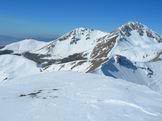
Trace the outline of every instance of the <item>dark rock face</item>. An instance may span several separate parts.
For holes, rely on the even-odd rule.
[[[15,53],[11,50],[0,50],[0,55],[11,54]]]
[[[162,39],[159,35],[148,28],[140,23],[136,22],[132,22],[128,23],[124,25],[116,31],[116,33],[120,33],[122,35],[127,37],[131,36],[131,31],[135,30],[136,31],[138,32],[139,36],[143,36],[145,33],[147,36],[147,37],[155,39],[157,42],[162,42]]]
[[[71,44],[77,44],[77,42],[81,39],[74,37],[73,37],[70,43]]]
[[[144,26],[141,24],[136,22],[133,22],[126,24],[121,27],[118,31],[120,31],[120,34],[128,37],[131,36],[131,31],[136,30],[140,36],[143,36],[144,34]]]
[[[107,56],[108,54],[114,46],[116,42],[116,40],[118,36],[115,36],[111,37],[111,36],[107,38],[107,36],[104,37],[98,40],[98,43],[93,50],[92,54],[91,55],[92,60],[91,62],[92,64],[89,70],[87,71],[90,72],[91,72],[98,68],[98,67],[108,59]]]

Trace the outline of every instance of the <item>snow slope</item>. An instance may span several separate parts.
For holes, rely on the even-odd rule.
[[[37,51],[37,53],[46,54],[50,54],[55,58],[62,58],[67,57],[76,53],[81,53],[85,52],[89,51],[88,52],[92,51],[92,50],[96,44],[97,39],[98,39],[108,34],[108,33],[97,30],[83,28],[81,27],[79,28],[77,28],[72,31],[67,33],[61,37],[56,40],[55,40],[48,45],[44,47]]]
[[[160,72],[162,71],[162,63],[161,61],[151,62],[144,62],[146,63],[136,62],[137,63],[132,62],[125,57],[120,57],[118,61],[119,62],[115,62],[115,60],[116,59],[112,58],[103,64],[101,68],[100,73],[102,73],[107,76],[115,77],[116,78],[121,79],[138,84],[143,85],[144,85],[155,91],[162,93],[162,80],[161,82],[162,76]]]
[[[0,83],[0,121],[161,121],[162,117],[162,95],[158,93],[153,91],[146,87],[124,81],[118,80],[113,78],[100,76],[92,74],[84,74],[72,72],[54,72],[50,73],[44,73],[23,78],[19,78],[4,82]]]
[[[14,78],[26,76],[38,73],[40,72],[40,69],[38,68],[36,63],[25,58],[20,56],[12,55],[1,55],[0,58],[0,82],[6,80],[12,79]]]
[[[48,43],[45,42],[32,39],[26,39],[21,41],[15,42],[5,46],[2,50],[12,50],[16,53],[22,53],[28,51],[33,51],[38,49],[46,45]]]

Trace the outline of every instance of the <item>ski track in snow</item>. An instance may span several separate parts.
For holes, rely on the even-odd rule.
[[[112,99],[103,101],[105,103],[109,103],[117,105],[125,106],[129,106],[133,108],[135,108],[149,115],[156,116],[160,115],[159,114],[150,112],[144,109],[144,108],[132,103],[123,101],[121,100],[115,100]]]
[[[111,99],[107,100],[91,100],[86,102],[87,104],[91,104],[92,107],[97,108],[99,107],[97,105],[101,103],[109,104],[122,106],[126,106],[134,108],[138,110],[142,111],[142,112],[152,116],[157,116],[160,114],[158,113],[153,113],[148,111],[142,107],[136,104],[124,101],[120,100]]]

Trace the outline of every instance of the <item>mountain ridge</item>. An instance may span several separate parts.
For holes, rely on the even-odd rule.
[[[162,41],[162,37],[146,26],[138,22],[128,22],[110,33],[104,32],[98,30],[83,28],[84,27],[77,28],[65,34],[59,38],[50,42],[39,48],[33,50],[35,51],[20,52],[19,55],[35,62],[38,68],[40,68],[41,72],[60,71],[74,71],[88,73],[88,72],[93,73],[97,73],[102,74],[106,76],[111,76],[116,78],[120,78],[125,80],[140,84],[143,84],[154,90],[162,92],[162,87],[155,82],[155,78],[161,78],[159,73],[157,72],[157,68],[161,67]],[[128,78],[127,74],[128,74],[132,75],[133,79]],[[158,63],[159,67],[155,66],[153,67],[154,63]],[[138,74],[139,78],[133,77]],[[138,82],[139,79],[145,82]],[[122,71],[126,73],[126,74],[122,74]],[[158,83],[162,83],[162,81],[158,81]],[[13,54],[17,54],[15,51]]]

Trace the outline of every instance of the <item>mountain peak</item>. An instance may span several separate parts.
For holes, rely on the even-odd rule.
[[[93,29],[91,29],[82,27],[79,27],[74,29],[70,32],[68,33],[76,33],[80,34],[89,33],[95,30]]]
[[[130,21],[125,24],[125,25],[129,25],[140,26],[145,26],[145,25],[137,21]]]
[[[151,38],[157,42],[161,42],[162,40],[161,36],[159,35],[155,32],[145,25],[139,22],[129,22],[123,25],[117,29],[116,33],[121,35],[123,36],[130,37],[133,33],[131,32],[135,32],[139,34],[139,36],[143,37],[144,36],[149,37],[147,38]]]
[[[88,29],[83,27],[79,27],[77,28],[76,28],[72,31],[81,31],[88,30]]]
[[[148,31],[149,28],[141,23],[139,22],[129,22],[125,24],[120,27],[119,26],[119,30],[123,32],[135,30],[142,30],[147,29]]]

